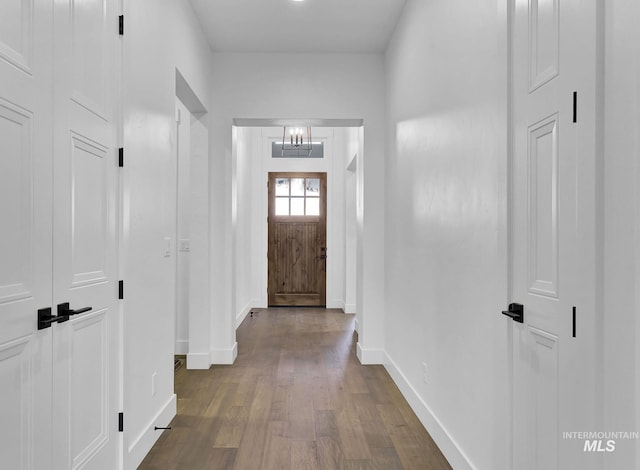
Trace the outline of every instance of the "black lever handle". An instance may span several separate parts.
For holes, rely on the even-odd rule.
[[[524,317],[524,308],[522,304],[516,303],[510,303],[507,311],[502,311],[502,315],[503,314],[511,318],[516,322],[523,323]]]
[[[51,315],[51,308],[38,309],[37,322],[37,329],[40,330],[48,328],[54,323],[60,323],[65,322],[70,318],[65,315],[61,315],[55,316]]]
[[[68,302],[57,305],[57,309],[58,315],[70,316],[79,314],[87,312],[92,310],[92,307],[86,307],[74,310],[70,309],[70,304]]]

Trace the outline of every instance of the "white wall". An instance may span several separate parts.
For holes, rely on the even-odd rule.
[[[604,430],[638,431],[640,427],[640,374],[637,367],[640,362],[640,322],[638,318],[640,287],[640,112],[640,30],[637,25],[640,14],[640,4],[634,0],[606,2],[605,46],[606,62],[605,88],[606,98],[605,102],[604,195],[604,271],[601,278],[604,283],[604,317],[601,324],[604,336]],[[615,452],[604,456],[604,468],[637,468],[640,464],[640,441],[617,441]]]
[[[507,301],[506,201],[507,133],[506,2],[448,0],[408,1],[386,55],[388,127],[388,152],[386,164],[385,303],[385,344],[389,371],[454,468],[506,469],[508,452],[507,325],[499,311]],[[427,384],[423,379],[423,362],[427,365]]]
[[[176,257],[176,156],[175,148],[176,130],[175,119],[176,67],[180,70],[202,102],[210,104],[211,54],[188,3],[169,0],[141,0],[134,2],[123,2],[126,21],[123,45],[123,81],[125,166],[123,170],[123,198],[124,220],[122,247],[124,290],[124,387],[125,460],[126,468],[135,468],[159,436],[153,427],[167,424],[174,414],[176,405],[173,378],[174,328]],[[165,236],[171,239],[170,256],[165,258]],[[155,394],[152,394],[152,376],[155,376]]]
[[[211,133],[212,159],[211,175],[212,187],[211,205],[213,241],[211,260],[213,268],[211,286],[214,299],[211,336],[212,359],[233,360],[235,348],[236,297],[232,290],[234,249],[233,245],[232,178],[234,164],[232,123],[234,118],[275,118],[304,119],[323,118],[364,120],[364,143],[361,154],[360,178],[367,181],[361,197],[358,237],[362,248],[360,284],[357,303],[363,314],[359,346],[361,358],[366,362],[381,362],[383,347],[383,294],[384,262],[382,254],[384,235],[384,84],[383,61],[381,55],[353,54],[253,54],[216,53],[210,85],[213,93],[213,108]]]

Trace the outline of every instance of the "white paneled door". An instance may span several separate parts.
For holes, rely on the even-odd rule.
[[[0,465],[17,469],[49,469],[51,464],[52,350],[52,329],[37,331],[36,326],[37,310],[52,306],[52,204],[52,162],[51,139],[52,117],[51,73],[52,55],[51,41],[52,29],[50,0],[1,0],[0,5],[0,422]]]
[[[117,136],[119,56],[118,19],[115,0],[1,0],[0,5],[0,141],[2,145],[0,180],[0,219],[2,223],[0,250],[0,408],[2,419],[0,446],[3,467],[19,469],[118,469],[118,440],[119,382],[117,250]],[[40,309],[54,320],[38,326],[37,316]]]
[[[596,346],[594,330],[596,301],[595,262],[596,217],[595,180],[596,0],[514,0],[512,14],[513,142],[512,169],[512,302],[523,304],[524,322],[512,321],[513,343],[513,461],[512,468],[522,470],[536,469],[547,470],[595,468],[597,461],[594,453],[584,452],[584,441],[566,439],[564,432],[596,430],[597,380]]]
[[[92,468],[115,468],[118,397],[118,300],[116,228],[117,194],[117,97],[118,13],[113,0],[56,1],[54,13],[54,134],[53,287],[54,306],[67,303],[72,311],[91,307],[90,311],[71,316],[69,321],[56,326],[54,333],[53,421],[56,428],[53,453],[54,468],[78,468],[90,462]]]

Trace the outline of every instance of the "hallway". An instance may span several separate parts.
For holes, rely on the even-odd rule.
[[[450,467],[383,367],[360,365],[354,351],[357,338],[353,331],[354,317],[335,310],[301,309],[264,309],[246,318],[238,330],[239,354],[234,366],[213,366],[210,370],[186,370],[183,366],[176,371],[177,415],[141,465],[140,469],[369,469],[446,469]]]
[[[173,468],[454,468],[458,470],[567,470],[640,469],[640,28],[640,0],[549,0],[0,0],[0,422],[0,468],[25,470]],[[303,298],[329,311],[268,309],[272,296]],[[639,437],[608,443],[590,439],[614,432]],[[295,282],[313,272],[313,290]],[[184,357],[183,368],[174,369],[174,356]]]

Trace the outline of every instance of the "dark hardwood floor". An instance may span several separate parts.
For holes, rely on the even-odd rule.
[[[307,469],[431,469],[438,470],[451,468],[382,366],[361,366],[355,355],[356,335],[353,331],[354,317],[334,309],[263,309],[246,318],[237,331],[239,355],[233,366],[213,366],[209,371],[177,369],[175,386],[178,399],[178,412],[171,424],[173,430],[165,431],[139,468],[144,469],[237,469],[241,470],[284,469],[298,470]]]

